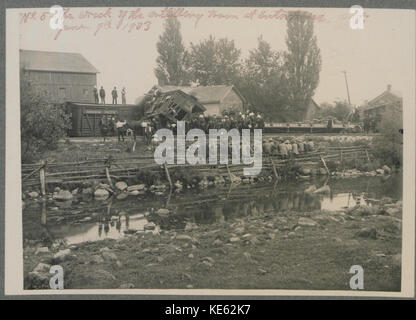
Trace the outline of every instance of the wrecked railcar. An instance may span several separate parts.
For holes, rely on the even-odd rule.
[[[151,90],[145,101],[146,118],[151,119],[158,119],[162,127],[164,127],[171,123],[175,123],[178,121],[190,121],[195,114],[203,114],[207,109],[194,97],[180,90],[175,90],[163,93],[159,90]]]

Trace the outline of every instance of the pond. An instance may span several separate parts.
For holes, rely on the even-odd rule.
[[[68,245],[89,241],[95,241],[108,238],[117,239],[129,233],[144,232],[144,225],[152,221],[157,225],[153,232],[157,234],[160,230],[183,229],[196,225],[219,223],[250,215],[254,217],[259,215],[272,214],[288,211],[301,213],[316,210],[340,210],[354,206],[358,203],[372,205],[382,198],[387,197],[397,200],[402,200],[402,176],[398,174],[389,176],[362,177],[327,180],[323,178],[309,181],[282,182],[269,184],[241,185],[214,187],[204,190],[195,191],[189,190],[179,193],[168,194],[161,196],[150,195],[132,196],[122,200],[110,199],[103,201],[86,200],[80,197],[69,202],[45,201],[26,201],[23,211],[23,236],[25,240],[41,240],[46,244],[59,239],[65,240]],[[331,190],[329,194],[317,195],[302,192],[313,183],[318,187],[328,184]],[[154,214],[161,208],[168,208],[170,213],[166,215]]]

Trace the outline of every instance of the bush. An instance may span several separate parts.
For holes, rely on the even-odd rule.
[[[160,183],[161,175],[159,172],[151,171],[147,169],[140,169],[136,176],[137,178],[137,182],[146,184],[148,187],[152,185],[156,185]]]
[[[338,171],[343,168],[340,161],[332,160],[326,160],[326,164],[330,172]]]
[[[62,106],[51,104],[46,101],[46,94],[42,94],[26,79],[22,77],[20,90],[21,130],[21,156],[23,162],[30,161],[39,157],[40,153],[46,150],[56,149],[59,139],[66,137],[66,132],[71,126],[70,116],[65,112]]]
[[[289,159],[285,164],[279,171],[282,178],[287,178],[295,176],[299,173],[301,168],[300,165],[295,162],[294,159]]]
[[[375,157],[382,163],[390,166],[401,167],[403,160],[403,137],[399,130],[403,128],[402,113],[394,110],[390,110],[383,113],[382,119],[377,128],[380,133],[380,136],[375,137],[373,141],[373,146],[372,150]]]
[[[184,186],[190,186],[198,184],[202,178],[198,172],[189,168],[180,168],[182,169],[177,169],[172,172],[171,173],[171,178],[172,182],[180,181],[182,182]]]

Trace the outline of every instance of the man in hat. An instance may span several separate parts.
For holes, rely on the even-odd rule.
[[[107,116],[107,115],[104,114],[104,111],[103,113],[99,123],[101,133],[104,142],[106,141],[106,137],[108,133],[110,128],[109,127],[109,120]]]
[[[288,158],[288,153],[287,144],[282,142],[284,141],[282,140],[281,139],[279,146],[279,148],[280,156],[285,159]]]
[[[99,92],[99,93],[102,105],[103,104],[105,104],[105,91],[102,85]]]
[[[97,105],[99,102],[99,98],[98,91],[96,85],[95,85],[93,89],[94,100]]]
[[[295,140],[293,138],[291,143],[292,145],[292,152],[294,156],[295,156],[299,155],[298,146]]]
[[[114,89],[112,91],[112,104],[117,104],[117,101],[118,95],[116,87],[114,87]]]
[[[127,88],[123,87],[121,92],[122,96],[122,104],[126,104],[126,89]]]
[[[286,140],[284,143],[286,144],[287,152],[288,152],[288,156],[291,156],[292,154],[292,146],[290,142],[288,141],[290,140]]]
[[[304,142],[301,140],[299,140],[298,143],[298,149],[299,153],[304,153],[305,151],[304,146]]]

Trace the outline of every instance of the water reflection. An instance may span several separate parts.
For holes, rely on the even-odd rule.
[[[401,179],[394,178],[388,181],[377,177],[366,177],[362,179],[335,181],[329,181],[331,192],[325,195],[315,195],[303,192],[307,187],[308,183],[288,183],[284,185],[266,185],[246,186],[242,185],[223,188],[214,188],[199,192],[189,192],[181,194],[170,194],[163,197],[147,196],[141,197],[130,197],[121,201],[110,199],[104,202],[80,202],[76,200],[69,204],[51,202],[47,204],[46,201],[25,206],[23,218],[24,238],[49,241],[53,239],[65,239],[69,244],[108,238],[117,239],[128,233],[144,231],[144,225],[149,222],[155,222],[157,229],[184,229],[187,223],[204,224],[219,223],[243,217],[250,216],[254,217],[266,214],[279,214],[286,211],[297,212],[305,212],[317,210],[339,210],[359,204],[371,205],[372,200],[386,196],[401,200]],[[163,207],[168,207],[171,213],[167,215],[147,214]]]

